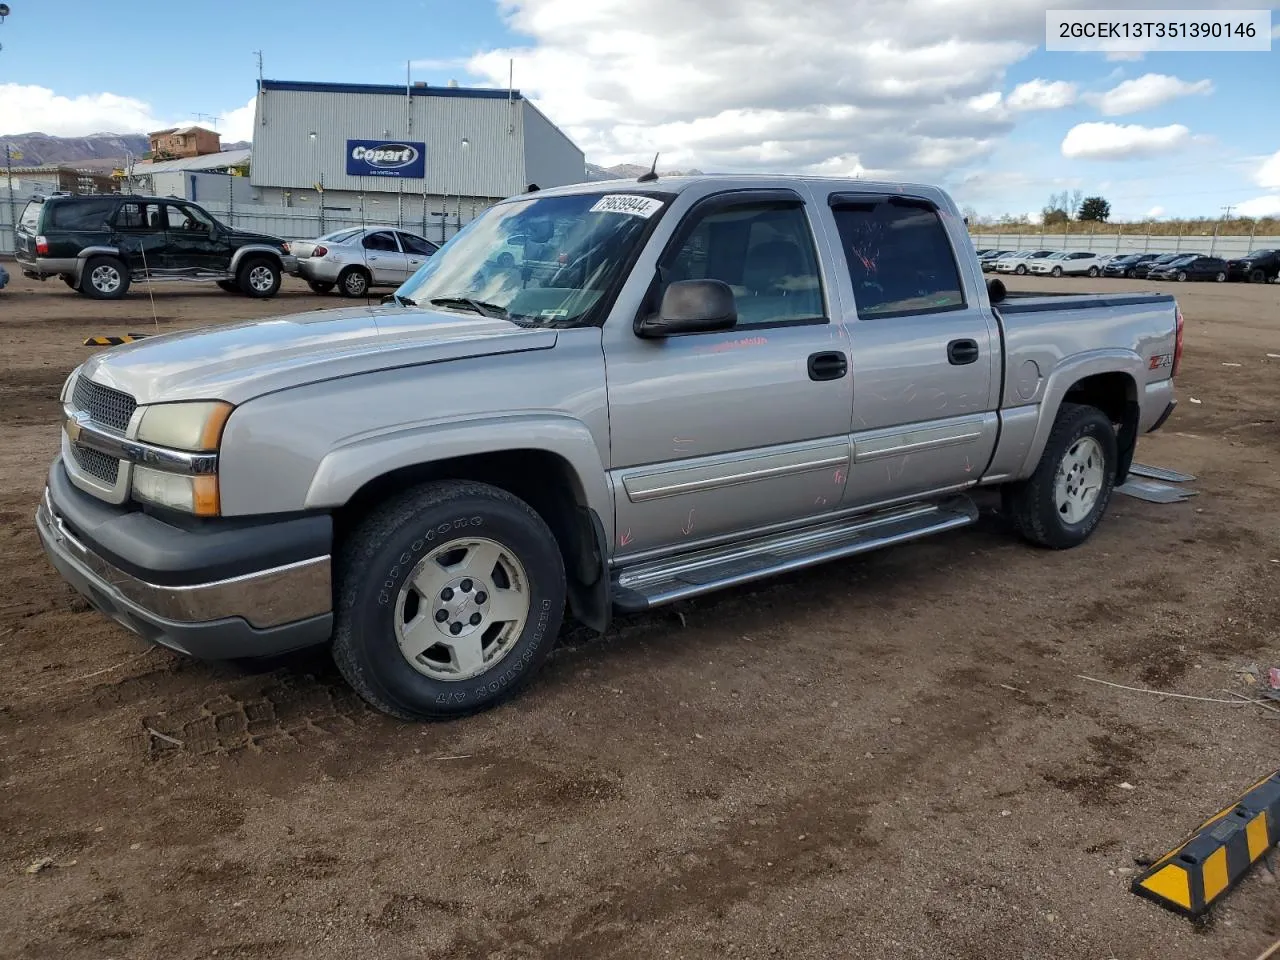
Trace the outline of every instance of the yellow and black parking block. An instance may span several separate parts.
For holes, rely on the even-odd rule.
[[[133,342],[147,337],[147,334],[129,334],[121,336],[104,336],[90,337],[85,340],[83,346],[111,346],[124,344]]]
[[[1255,863],[1280,842],[1280,771],[1254,784],[1240,800],[1206,820],[1186,841],[1156,861],[1132,882],[1132,892],[1188,918],[1196,919],[1238,883]]]

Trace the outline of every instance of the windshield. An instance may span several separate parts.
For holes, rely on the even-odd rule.
[[[414,303],[499,315],[521,324],[565,327],[592,323],[595,308],[629,264],[651,220],[662,211],[666,200],[651,195],[584,193],[509,201],[494,206],[441,247],[395,294]]]
[[[1250,259],[1273,256],[1280,251],[1265,249],[1249,252],[1243,259]]]

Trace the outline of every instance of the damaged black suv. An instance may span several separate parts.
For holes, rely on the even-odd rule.
[[[258,298],[275,296],[284,273],[295,266],[286,243],[278,238],[231,229],[195,204],[181,199],[121,195],[39,197],[30,201],[22,212],[16,231],[16,259],[24,275],[42,280],[57,276],[72,288],[94,299],[117,299],[124,296],[132,281],[210,281],[227,291]]]

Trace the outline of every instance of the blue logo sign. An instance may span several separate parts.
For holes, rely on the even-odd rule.
[[[423,178],[425,174],[425,142],[411,142],[360,140],[347,140],[346,173],[350,176],[373,176],[403,178]]]

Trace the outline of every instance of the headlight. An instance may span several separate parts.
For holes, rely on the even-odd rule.
[[[204,517],[218,516],[220,509],[217,475],[194,476],[167,472],[136,464],[133,471],[133,493],[136,498],[161,506]]]
[[[137,440],[152,446],[198,454],[217,453],[223,430],[233,406],[221,401],[195,401],[153,405],[145,407],[138,429]],[[193,472],[169,471],[137,463],[133,468],[132,491],[136,499],[203,517],[217,516],[220,512],[219,487],[217,473]]]
[[[230,404],[219,401],[197,401],[153,405],[146,408],[139,425],[137,438],[143,442],[185,451],[198,452],[217,451],[223,428],[233,408]]]

